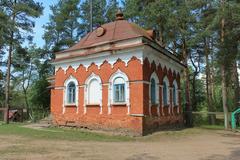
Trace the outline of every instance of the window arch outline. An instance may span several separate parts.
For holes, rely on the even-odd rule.
[[[159,80],[157,74],[154,72],[153,72],[150,78],[149,91],[149,98],[150,104],[159,104]],[[153,79],[155,84],[152,84],[152,81]],[[154,87],[154,92],[153,90]]]
[[[125,95],[125,101],[120,103],[123,103],[129,106],[130,104],[130,96],[129,85],[129,81],[128,77],[125,73],[118,69],[115,73],[112,74],[109,80],[109,87],[108,91],[109,95],[108,106],[110,106],[112,104],[117,104],[120,102],[114,102],[114,81],[118,78],[122,78],[124,80],[125,84],[125,93],[124,91]]]
[[[94,73],[93,73],[86,79],[85,83],[84,98],[84,106],[89,105],[98,105],[102,106],[102,81],[100,77]],[[90,91],[91,87],[90,89],[91,84],[95,79],[98,82],[99,86],[99,100],[97,101],[100,101],[94,104],[90,102],[90,95],[88,94],[92,93]]]
[[[65,80],[64,85],[64,97],[63,99],[64,103],[63,101],[64,106],[70,105],[74,105],[78,107],[78,82],[76,78],[71,75]],[[75,101],[75,102],[72,103],[68,101],[69,97],[69,91],[68,89],[70,88],[68,88],[71,83],[75,85],[75,96],[74,94],[75,98],[74,97]]]
[[[165,76],[163,80],[163,87],[162,92],[163,102],[163,106],[166,106],[170,104],[170,100],[169,87],[169,81],[167,76]]]
[[[75,83],[71,81],[71,82],[68,83],[67,88],[67,103],[70,104],[74,104],[76,101],[76,87]]]
[[[179,100],[178,89],[178,85],[176,80],[174,80],[173,83],[173,105],[176,106],[179,104]]]

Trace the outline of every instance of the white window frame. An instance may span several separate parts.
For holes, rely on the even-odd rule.
[[[129,81],[128,76],[123,72],[119,69],[114,73],[113,73],[109,80],[108,95],[108,112],[110,115],[111,111],[111,105],[127,105],[128,107],[128,115],[130,111],[130,98]],[[122,78],[125,82],[125,102],[114,102],[114,88],[113,90],[114,86],[114,82],[116,78]]]
[[[163,103],[162,101],[163,106],[165,106],[164,101],[164,81],[166,83],[167,89],[167,105],[170,105],[170,92],[169,85],[169,81],[167,76],[165,76],[163,80],[163,84],[162,91]]]
[[[154,72],[153,72],[150,78],[149,89],[149,102],[151,105],[159,105],[159,79],[156,73]],[[155,81],[155,102],[156,103],[152,104],[151,98],[152,100],[151,89],[151,84],[152,86],[151,81],[153,78]]]
[[[67,86],[67,103],[70,103],[71,104],[76,102],[76,86],[74,82],[69,82],[69,84]]]
[[[126,83],[125,81],[122,77],[118,77],[114,79],[113,84],[113,102],[116,103],[126,103],[126,97],[125,99],[126,93]],[[120,88],[117,89],[119,89],[118,91],[119,97],[117,98],[119,98],[117,101],[116,98],[116,85],[119,86],[123,86],[124,90],[123,95],[120,96],[121,92]],[[123,81],[122,83],[118,83],[115,81],[119,80],[119,79]],[[121,101],[120,98],[121,97],[123,98]]]
[[[176,103],[174,103],[174,98],[173,99],[173,106],[176,106],[174,105],[178,106],[179,104],[179,98],[178,89],[178,85],[176,80],[173,81],[173,87],[174,85],[173,89],[173,91],[175,86],[175,93],[176,99]],[[172,93],[173,95],[172,96],[174,97],[174,90]]]
[[[102,81],[100,77],[94,73],[93,73],[86,79],[85,83],[84,92],[84,113],[86,113],[86,106],[89,105],[99,105],[100,107],[100,115],[102,112]],[[92,80],[94,80],[95,78],[98,82],[100,87],[100,94],[99,92],[100,99],[98,104],[91,104],[89,101],[89,85]]]
[[[66,105],[67,106],[71,106],[73,105],[78,107],[78,96],[79,98],[78,93],[79,95],[78,91],[79,93],[78,86],[78,82],[76,78],[71,75],[65,80],[64,85],[64,89],[63,93],[64,91],[63,95],[64,93],[63,104],[64,109]],[[69,83],[71,83],[72,81],[75,85],[76,86],[76,90],[75,90],[76,92],[75,97],[76,95],[75,99],[75,103],[68,103],[68,87]],[[65,112],[65,109],[62,111]]]

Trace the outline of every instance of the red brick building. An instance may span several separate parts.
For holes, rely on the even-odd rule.
[[[55,67],[54,85],[51,91],[51,111],[54,123],[60,125],[74,125],[83,127],[107,129],[108,130],[123,130],[135,134],[142,135],[163,126],[168,126],[176,124],[182,124],[183,120],[180,95],[180,74],[184,67],[177,58],[177,57],[162,47],[155,41],[153,32],[144,30],[138,26],[123,19],[123,15],[118,12],[116,21],[105,24],[93,31],[89,33],[74,46],[66,50],[56,53],[56,57],[53,63]]]

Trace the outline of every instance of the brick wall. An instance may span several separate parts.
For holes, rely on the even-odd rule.
[[[55,89],[52,89],[51,94],[51,110],[53,117],[54,123],[58,125],[64,125],[73,124],[79,126],[98,129],[99,128],[109,130],[120,130],[139,135],[141,135],[151,128],[154,129],[162,125],[167,124],[182,123],[182,114],[177,112],[177,107],[173,108],[170,114],[168,112],[168,107],[162,107],[162,91],[159,92],[160,102],[160,109],[155,106],[151,106],[149,110],[149,84],[145,82],[149,82],[151,74],[155,71],[158,76],[160,85],[162,84],[162,80],[165,75],[167,75],[171,86],[174,79],[176,79],[179,86],[180,86],[180,75],[171,70],[172,69],[167,70],[166,67],[158,66],[154,63],[150,64],[147,58],[145,59],[143,65],[137,58],[133,57],[127,64],[119,59],[116,62],[113,66],[106,61],[99,67],[93,63],[87,68],[81,65],[75,70],[70,66],[65,72],[61,68],[56,72],[55,79]],[[111,75],[119,69],[128,76],[130,83],[130,115],[127,114],[127,105],[117,105],[111,106],[111,114],[108,114],[108,82]],[[100,114],[100,106],[86,106],[86,114],[84,114],[84,84],[86,80],[93,72],[100,77],[103,84],[102,87],[102,114]],[[79,84],[78,106],[70,106],[64,107],[63,102],[63,88],[65,80],[71,75],[77,79]],[[144,114],[145,117],[131,115],[131,114],[138,115]],[[63,108],[65,108],[65,111],[63,115]],[[179,97],[179,103],[180,101],[180,95]]]

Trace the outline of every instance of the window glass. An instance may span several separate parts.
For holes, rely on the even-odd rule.
[[[173,102],[175,106],[177,103],[176,91],[176,87],[174,83],[173,88]]]
[[[167,85],[165,81],[163,83],[163,102],[164,106],[168,104],[168,94],[167,91],[168,93],[167,89]]]
[[[76,87],[74,83],[72,82],[71,81],[68,85],[67,90],[67,102],[70,104],[75,103],[76,99],[75,101],[76,97]]]
[[[116,78],[114,81],[113,89],[114,97],[114,102],[125,102],[125,83],[123,79],[124,78]]]
[[[154,104],[156,103],[156,84],[154,79],[152,77],[151,82],[151,103]]]

